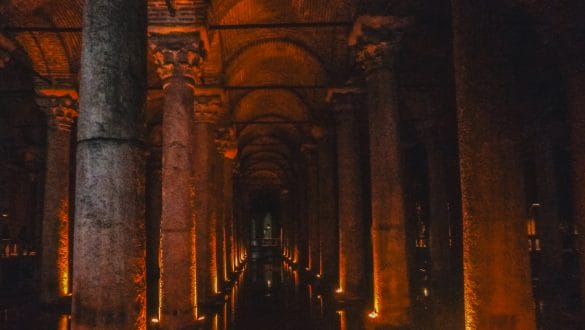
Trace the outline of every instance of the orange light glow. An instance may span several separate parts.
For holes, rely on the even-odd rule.
[[[67,330],[69,329],[70,321],[70,316],[66,314],[64,314],[59,316],[58,325],[58,330]]]
[[[69,292],[69,204],[68,197],[64,197],[60,204],[59,215],[58,219],[59,233],[57,264],[57,268],[59,283],[59,292],[61,296],[66,296]]]
[[[339,310],[335,312],[339,315],[340,325],[340,330],[347,330],[347,320],[346,316],[345,311],[341,310]]]

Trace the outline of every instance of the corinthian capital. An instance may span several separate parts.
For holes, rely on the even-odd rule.
[[[195,96],[194,113],[194,118],[195,122],[200,123],[216,123],[220,115],[223,111],[223,99],[221,93],[215,93],[210,94],[201,94]]]
[[[396,53],[400,48],[404,30],[412,24],[412,19],[407,17],[383,16],[360,16],[356,21],[352,31],[348,39],[349,46],[354,47],[356,51],[356,60],[360,65],[364,71],[368,72],[383,67],[388,67],[392,65]]]
[[[161,34],[151,33],[149,40],[149,45],[153,52],[154,59],[157,66],[157,72],[162,81],[165,86],[169,83],[169,80],[174,78],[185,79],[189,84],[194,85],[200,82],[201,72],[201,65],[205,56],[205,51],[201,37],[199,32],[174,32]]]
[[[37,91],[39,95],[37,102],[39,105],[48,116],[48,121],[49,127],[64,131],[70,131],[73,123],[78,114],[77,108],[78,106],[78,96],[76,90],[62,89],[42,89]]]

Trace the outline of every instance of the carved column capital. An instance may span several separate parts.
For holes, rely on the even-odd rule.
[[[337,114],[343,112],[354,111],[362,106],[364,102],[365,93],[362,89],[353,87],[343,87],[341,88],[333,88],[328,90],[326,98],[326,102],[330,104],[332,111]]]
[[[218,152],[226,158],[232,160],[236,158],[238,151],[236,131],[235,127],[226,127],[218,129],[218,137],[215,141],[217,148]]]
[[[194,119],[196,123],[206,123],[215,124],[223,110],[223,106],[224,102],[221,94],[217,93],[218,94],[204,94],[195,96],[194,113]]]
[[[201,37],[199,32],[190,32],[186,33],[180,32],[164,33],[164,34],[150,33],[149,45],[152,51],[157,68],[157,72],[163,83],[165,88],[172,79],[183,79],[193,87],[201,81],[201,65],[206,54]]]
[[[38,91],[39,97],[36,99],[38,104],[48,116],[48,121],[49,127],[64,131],[70,131],[75,119],[78,115],[78,95],[75,90],[65,89],[42,89]]]
[[[392,67],[396,52],[400,49],[404,30],[412,24],[412,19],[408,17],[384,16],[360,16],[356,21],[352,31],[348,39],[349,46],[354,47],[356,51],[356,60],[365,72],[370,72],[385,67]]]

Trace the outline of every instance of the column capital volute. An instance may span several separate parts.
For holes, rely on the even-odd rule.
[[[63,88],[44,88],[42,89],[37,89],[37,103],[46,114],[47,114],[49,127],[64,131],[70,131],[75,119],[78,115],[78,94],[76,90]]]
[[[218,137],[215,141],[217,148],[218,153],[224,157],[224,158],[232,160],[236,158],[238,150],[236,131],[235,127],[231,126],[226,127],[222,127],[217,130],[217,135]]]
[[[217,90],[208,90],[205,89],[196,91],[194,106],[194,121],[197,123],[204,123],[215,124],[224,110],[225,99],[223,91]]]
[[[326,102],[331,105],[331,110],[335,113],[339,113],[343,112],[352,111],[360,107],[364,100],[365,96],[365,92],[363,89],[354,87],[343,87],[339,88],[332,88],[327,91]]]
[[[356,50],[356,61],[366,73],[385,67],[392,67],[396,52],[400,50],[404,31],[414,23],[412,17],[390,16],[371,16],[365,15],[359,17],[355,22],[351,33],[348,38],[348,45]]]
[[[152,51],[158,74],[163,83],[163,89],[174,79],[184,80],[188,84],[193,87],[201,82],[201,66],[206,55],[204,44],[199,31],[182,32],[178,31],[166,31],[165,33],[151,32],[149,35],[149,45]]]

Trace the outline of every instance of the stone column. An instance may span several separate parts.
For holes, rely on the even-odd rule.
[[[145,275],[145,239],[144,150],[141,138],[143,134],[143,114],[146,90],[146,3],[140,1],[118,0],[98,0],[87,2],[84,7],[80,92],[80,109],[78,123],[77,162],[73,274],[72,329],[142,329],[146,328]]]
[[[460,179],[462,203],[465,329],[535,329],[535,310],[532,292],[529,257],[527,246],[527,215],[528,206],[525,201],[523,176],[518,139],[522,132],[509,91],[514,90],[512,76],[507,70],[508,64],[503,39],[505,32],[506,18],[497,15],[499,9],[492,1],[470,1],[455,0],[453,6],[454,58],[460,164]]]
[[[402,180],[403,174],[400,141],[400,119],[398,106],[396,82],[393,62],[400,43],[401,31],[408,23],[408,19],[396,17],[374,17],[362,16],[357,20],[350,38],[350,45],[357,46],[357,61],[365,71],[368,93],[368,105],[371,181],[372,219],[371,233],[372,237],[374,310],[370,315],[372,321],[386,326],[403,327],[410,324],[410,303],[405,230],[404,190]]]
[[[335,114],[337,141],[338,200],[339,244],[339,286],[336,291],[342,300],[352,300],[364,298],[365,288],[365,277],[366,271],[364,262],[366,255],[364,239],[365,227],[363,219],[362,183],[361,179],[359,126],[356,113],[361,107],[360,99],[362,96],[359,90],[347,88],[328,91],[328,99]]]
[[[220,195],[222,199],[222,204],[223,212],[225,237],[224,241],[225,245],[224,250],[225,268],[225,281],[229,281],[231,275],[234,271],[233,252],[234,239],[233,216],[234,211],[233,198],[233,176],[234,160],[238,153],[236,136],[234,128],[227,128],[222,131],[221,137],[218,143],[218,148],[220,153],[220,157],[223,157],[222,168],[223,184]]]
[[[338,234],[337,215],[336,208],[337,204],[336,193],[336,161],[334,127],[328,127],[318,146],[319,152],[319,206],[319,218],[320,229],[319,229],[321,245],[320,253],[321,257],[321,276],[332,289],[337,284],[338,270]]]
[[[194,174],[195,208],[195,222],[197,261],[197,300],[200,305],[209,305],[215,303],[219,289],[219,280],[217,275],[218,263],[216,252],[218,239],[216,232],[217,215],[211,204],[214,181],[210,180],[213,169],[213,158],[215,154],[216,123],[222,107],[222,97],[220,91],[202,91],[201,95],[198,95],[195,101],[194,120],[193,155],[192,170]]]
[[[147,304],[147,313],[148,319],[155,318],[159,318],[159,299],[160,277],[159,252],[160,252],[160,228],[162,208],[162,146],[151,146],[146,165],[146,185],[145,189],[146,197],[146,206],[145,210],[146,218],[146,262]]]
[[[194,266],[196,262],[195,247],[195,226],[193,217],[194,203],[194,194],[192,177],[193,159],[192,152],[194,136],[192,118],[194,94],[194,84],[198,79],[202,48],[199,35],[195,33],[172,33],[161,35],[152,34],[150,41],[158,67],[157,71],[163,83],[164,94],[162,138],[162,206],[160,230],[160,317],[159,324],[166,329],[173,329],[192,325],[197,320],[197,288],[195,284],[199,279]]]
[[[570,142],[573,177],[572,185],[573,193],[573,218],[578,234],[579,257],[581,270],[581,289],[582,305],[585,310],[585,197],[585,91],[585,65],[583,62],[583,56],[578,54],[577,50],[585,48],[583,40],[578,40],[572,46],[576,48],[570,52],[570,56],[567,61],[567,67],[565,71],[565,76],[567,87],[567,103],[569,115],[570,131]]]
[[[304,144],[302,150],[305,160],[307,179],[306,201],[308,233],[308,261],[307,266],[312,275],[321,275],[321,256],[320,252],[321,248],[320,231],[319,196],[319,175],[318,166],[319,156],[316,144]]]
[[[70,283],[69,260],[70,256],[69,245],[69,231],[70,155],[71,127],[77,115],[77,92],[73,90],[42,90],[38,92],[45,97],[38,101],[47,114],[48,121],[44,202],[42,230],[41,269],[41,302],[46,303],[55,303],[59,298],[67,295],[71,292]]]
[[[455,221],[453,203],[452,199],[455,195],[452,186],[458,184],[457,178],[452,176],[450,163],[456,161],[450,159],[449,149],[454,148],[455,140],[449,141],[446,136],[447,128],[427,128],[422,132],[427,156],[427,168],[429,187],[429,215],[430,219],[429,234],[429,243],[431,267],[431,296],[434,325],[437,329],[461,329],[463,325],[463,303],[460,298],[461,288],[460,268],[457,259],[455,235]]]

